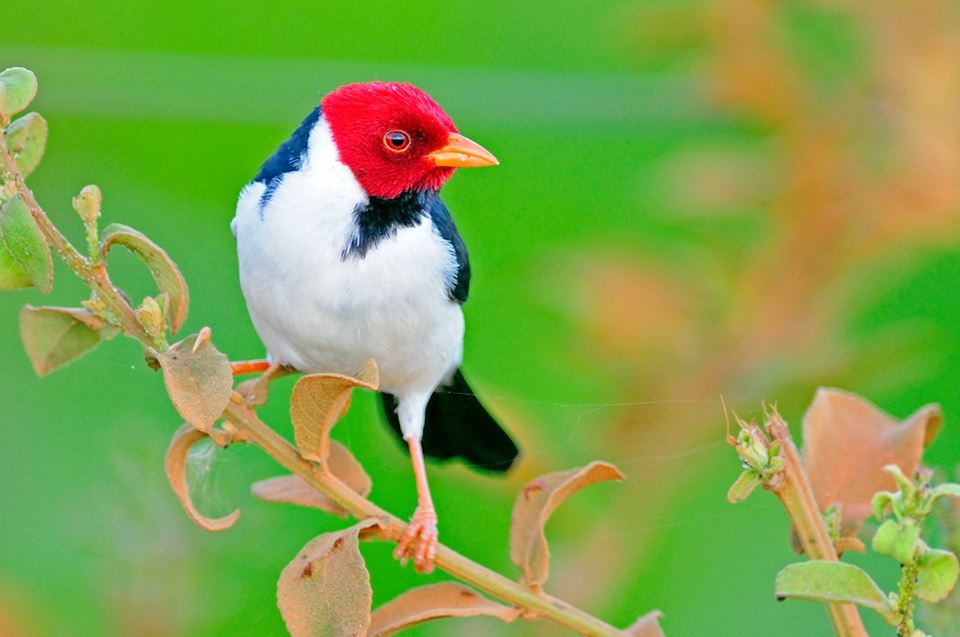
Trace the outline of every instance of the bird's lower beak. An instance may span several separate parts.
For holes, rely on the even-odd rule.
[[[435,166],[456,168],[490,166],[499,164],[498,160],[488,151],[480,145],[465,137],[456,133],[450,133],[446,144],[441,148],[428,154],[427,157]]]

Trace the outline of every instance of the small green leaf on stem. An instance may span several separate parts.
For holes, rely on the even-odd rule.
[[[585,487],[598,482],[609,480],[622,480],[624,476],[617,467],[605,462],[595,461],[584,467],[546,474],[528,483],[517,496],[511,517],[510,546],[511,559],[521,572],[523,582],[532,587],[540,587],[548,579],[550,551],[544,534],[544,527],[551,514],[567,497]]]
[[[323,510],[343,518],[348,517],[348,512],[330,498],[311,486],[298,475],[285,475],[260,481],[252,484],[252,494],[266,501],[291,503]],[[335,441],[331,441],[328,468],[332,474],[361,496],[366,496],[371,490],[372,482],[360,464],[344,446]]]
[[[189,295],[187,285],[180,271],[164,250],[140,232],[120,224],[111,224],[104,231],[100,247],[101,258],[106,259],[107,254],[114,245],[122,245],[141,259],[150,271],[160,292],[168,293],[170,303],[169,324],[172,333],[176,334],[186,319],[189,302]]]
[[[330,430],[348,409],[352,392],[356,388],[376,390],[379,386],[379,375],[375,363],[371,359],[355,377],[337,374],[312,374],[301,377],[295,385],[291,399],[291,414],[296,444],[302,456],[309,460],[322,463],[327,459]]]
[[[32,101],[36,95],[38,87],[37,77],[29,70],[21,67],[12,67],[0,72],[0,116],[9,117],[25,109]]]
[[[756,471],[749,469],[743,471],[728,491],[727,498],[730,503],[736,503],[746,499],[753,491],[758,486],[762,485],[762,480]]]
[[[48,294],[52,288],[53,278],[53,266],[48,244],[34,222],[27,207],[19,196],[14,196],[6,201],[0,210],[0,289],[12,289],[33,286],[39,289],[43,294]]]
[[[653,610],[638,618],[636,622],[626,629],[625,632],[632,637],[665,637],[659,621],[663,614],[660,610]]]
[[[507,606],[484,597],[470,587],[463,584],[451,582],[444,582],[415,588],[382,605],[373,612],[370,626],[367,634],[371,637],[385,637],[419,624],[435,619],[457,617],[492,616],[509,623],[517,619],[520,613],[519,609]]]
[[[954,588],[960,575],[960,565],[955,555],[950,551],[938,549],[928,549],[918,558],[918,578],[914,593],[921,599],[934,604],[947,597]]]
[[[185,511],[198,526],[208,531],[215,532],[223,531],[231,527],[237,520],[240,514],[239,510],[235,510],[226,516],[219,518],[209,518],[201,514],[195,507],[190,496],[186,473],[187,458],[191,448],[198,442],[208,437],[206,433],[199,431],[189,424],[183,424],[174,434],[165,456],[165,470],[168,481]]]
[[[167,351],[160,353],[153,351],[148,352],[159,364],[162,369],[167,391],[177,411],[186,421],[199,430],[209,434],[214,424],[221,416],[230,398],[233,378],[227,357],[216,349],[208,338],[197,344],[197,335],[193,335],[173,345]]]
[[[848,563],[818,560],[788,565],[778,573],[775,585],[777,599],[792,598],[824,602],[854,603],[877,612],[889,623],[895,624],[895,617],[886,596],[868,574],[858,567]]]
[[[338,637],[342,635],[365,635],[371,622],[370,609],[372,598],[369,574],[358,546],[361,533],[377,525],[374,520],[366,520],[344,530],[322,534],[307,543],[281,573],[277,587],[277,603],[291,637]]]
[[[872,547],[875,552],[894,557],[900,564],[906,564],[912,560],[919,541],[920,530],[912,520],[906,519],[899,521],[891,518],[883,522],[874,535],[872,542]]]
[[[86,310],[78,308],[38,307],[26,305],[20,313],[20,333],[26,352],[37,375],[43,376],[69,363],[97,346],[101,339],[101,330],[105,325],[102,320]]]
[[[45,149],[48,131],[47,122],[38,113],[32,112],[12,122],[5,130],[7,146],[14,159],[17,169],[23,177],[30,175],[40,163]]]

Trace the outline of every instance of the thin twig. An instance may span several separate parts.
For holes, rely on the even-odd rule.
[[[838,561],[839,557],[825,524],[798,452],[785,422],[774,411],[766,428],[773,441],[779,441],[782,445],[780,454],[785,462],[783,471],[784,479],[769,489],[777,495],[787,510],[805,554],[811,559],[820,560]],[[827,609],[837,637],[868,637],[856,606],[849,603],[827,603]]]

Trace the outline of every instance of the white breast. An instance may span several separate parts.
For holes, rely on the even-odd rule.
[[[265,186],[256,182],[242,190],[233,227],[237,236],[241,284],[255,328],[273,359],[308,372],[355,373],[370,357],[378,361],[383,390],[396,394],[430,391],[460,364],[464,320],[459,305],[448,298],[448,284],[456,275],[456,263],[451,247],[437,235],[428,216],[416,227],[400,228],[394,237],[384,239],[362,257],[341,259],[341,252],[354,225],[353,210],[367,197],[348,168],[339,161],[327,126],[322,118],[310,136],[308,160],[300,171],[287,173],[262,212],[259,205]]]

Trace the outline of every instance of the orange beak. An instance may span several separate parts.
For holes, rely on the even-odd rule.
[[[499,164],[498,160],[488,151],[480,145],[465,137],[456,133],[450,133],[446,144],[441,148],[428,154],[427,157],[435,166],[457,168],[490,166]]]

